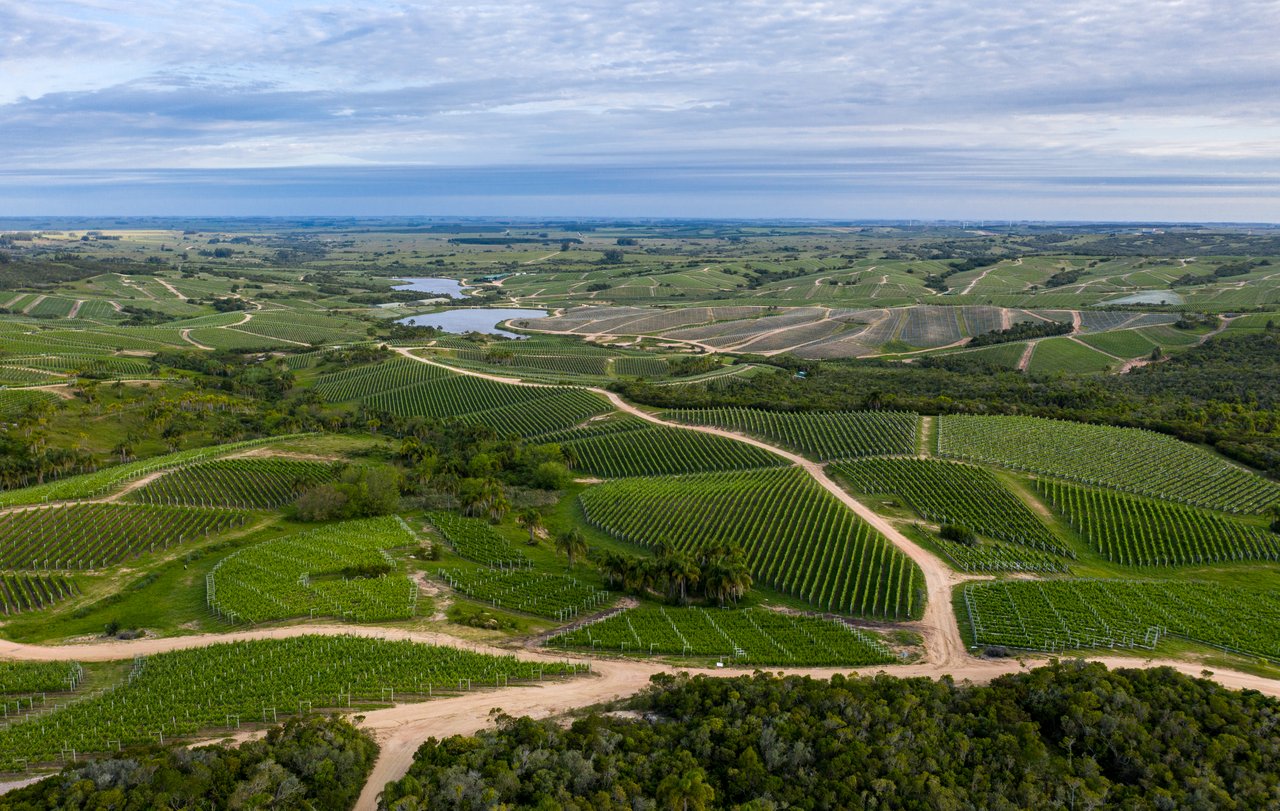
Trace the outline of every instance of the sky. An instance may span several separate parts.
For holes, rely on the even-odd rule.
[[[310,0],[0,0],[0,215],[422,215],[1137,220],[1280,222],[1280,4],[1277,0],[910,2],[754,0],[524,0],[520,2],[314,2]]]

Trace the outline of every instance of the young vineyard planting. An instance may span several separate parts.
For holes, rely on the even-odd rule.
[[[1231,519],[1190,507],[1041,480],[1036,486],[1058,512],[1102,555],[1112,562],[1128,565],[1177,565],[1246,560],[1280,560],[1280,535]]]
[[[1066,573],[1070,571],[1068,562],[1065,558],[1025,546],[986,542],[967,544],[939,539],[934,542],[957,570],[968,572],[1027,572]]]
[[[913,562],[796,467],[756,471],[703,474],[678,477],[623,479],[588,488],[579,498],[589,523],[623,541],[649,546],[661,541],[696,555],[698,548],[717,544],[742,545],[755,580],[802,598],[821,609],[888,618],[916,617],[924,609],[918,592],[922,584],[922,574]]]
[[[842,459],[880,455],[914,455],[917,451],[918,415],[912,413],[884,412],[785,413],[743,408],[713,408],[709,409],[684,409],[667,412],[667,416],[684,423],[726,428],[778,443],[818,460]]]
[[[633,608],[550,638],[548,646],[618,652],[724,658],[744,665],[855,666],[894,662],[893,654],[875,635],[852,628],[839,621],[753,609],[731,610],[693,608]]]
[[[1280,500],[1280,485],[1240,468],[1194,446],[1148,430],[1093,425],[1028,417],[948,415],[937,419],[938,451],[942,455],[1043,474],[1075,482],[1231,512],[1258,513]]]
[[[1176,636],[1217,647],[1280,661],[1280,594],[1201,582],[1074,580],[967,583],[962,594],[974,645],[996,645],[1053,652],[1085,648],[1153,648],[1166,636]]]
[[[781,457],[760,448],[719,436],[656,425],[634,417],[627,417],[554,434],[555,440],[576,459],[575,467],[585,472],[608,478],[648,475],[669,475],[686,473],[776,467],[787,463]]]
[[[329,463],[285,458],[257,457],[215,460],[186,467],[166,474],[127,495],[129,501],[151,504],[262,509],[276,508],[293,501],[305,487],[334,479],[336,469]]]
[[[438,695],[573,674],[586,666],[521,660],[408,642],[340,636],[224,643],[194,650],[166,653],[135,661],[127,679],[111,689],[73,701],[24,722],[0,729],[0,769],[6,771],[86,754],[240,729],[247,725],[276,723],[288,716],[326,709],[351,709],[427,699]]]
[[[215,613],[233,622],[255,623],[299,617],[327,616],[360,622],[406,619],[415,615],[417,585],[400,571],[393,558],[385,550],[417,543],[416,537],[398,517],[384,517],[344,522],[252,545],[223,558],[206,577],[207,603]]]
[[[63,576],[19,573],[2,573],[0,577],[0,611],[7,615],[43,608],[80,592],[73,581]]]
[[[485,601],[496,607],[567,621],[586,611],[596,610],[611,603],[614,598],[609,592],[581,582],[573,576],[524,570],[466,569],[439,569],[437,575],[454,589],[475,599]]]
[[[480,519],[466,518],[449,512],[432,512],[427,515],[428,519],[458,555],[487,566],[502,568],[525,568],[531,565],[529,558],[503,538],[486,522]]]
[[[184,542],[206,537],[244,524],[246,516],[241,512],[97,503],[87,503],[17,511],[0,515],[0,567],[10,569],[81,570],[102,568],[141,553],[164,550]]]
[[[973,466],[937,460],[910,458],[884,458],[853,461],[836,465],[833,470],[849,483],[855,492],[897,495],[902,498],[921,516],[933,522],[962,525],[989,537],[1070,557],[1074,556],[1031,511],[1025,504],[1003,486],[989,471]]]

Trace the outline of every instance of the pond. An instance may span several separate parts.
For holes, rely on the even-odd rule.
[[[1114,304],[1137,304],[1160,305],[1172,305],[1176,306],[1184,304],[1185,300],[1180,294],[1166,290],[1150,290],[1136,293],[1121,298],[1108,300],[1100,303],[1109,305]]]
[[[457,298],[465,296],[464,288],[457,280],[442,278],[416,277],[398,279],[405,283],[392,287],[397,291],[411,291],[428,293],[438,295],[447,295]]]
[[[396,322],[416,326],[430,326],[437,327],[451,333],[481,332],[515,338],[527,337],[497,328],[498,324],[513,318],[532,319],[547,317],[547,312],[543,310],[511,308],[458,308],[440,312],[406,317]]]

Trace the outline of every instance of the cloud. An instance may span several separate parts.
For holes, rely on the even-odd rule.
[[[217,0],[181,5],[161,0],[48,0],[40,4],[0,0],[0,135],[11,165],[53,168],[225,168],[382,164],[390,166],[838,166],[851,163],[911,186],[922,173],[950,181],[975,172],[989,178],[1112,176],[1274,176],[1280,135],[1280,5],[1266,0],[1241,0],[1228,9],[1211,0],[1161,4],[1126,0],[1004,3],[715,0],[687,4],[673,0],[522,0],[474,3]]]

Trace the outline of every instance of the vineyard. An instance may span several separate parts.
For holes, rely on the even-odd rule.
[[[255,623],[299,617],[327,616],[360,622],[406,619],[414,616],[418,591],[414,582],[399,571],[395,561],[385,550],[417,543],[416,536],[395,516],[336,523],[306,532],[258,543],[228,555],[206,576],[207,604],[216,614],[230,621]]]
[[[442,368],[404,358],[396,358],[371,366],[362,366],[320,376],[317,380],[314,389],[317,394],[331,402],[340,402],[361,399],[426,381],[450,378],[453,374]],[[309,353],[301,357],[311,357],[319,353]]]
[[[1058,512],[1107,560],[1126,565],[1181,565],[1228,561],[1280,559],[1280,535],[1241,522],[1189,507],[1040,480],[1036,486]]]
[[[0,515],[0,568],[58,570],[102,568],[141,553],[158,551],[244,525],[246,518],[243,513],[224,510],[206,510],[97,503],[88,503],[17,511]]]
[[[741,408],[714,408],[710,409],[684,409],[667,412],[667,416],[684,423],[726,428],[780,444],[819,460],[843,459],[879,455],[914,455],[917,451],[918,416],[912,413],[882,412],[783,413]]]
[[[166,653],[135,661],[127,679],[112,688],[73,700],[24,722],[0,729],[0,769],[8,771],[89,753],[113,751],[118,747],[161,743],[218,731],[232,731],[247,725],[275,723],[290,715],[322,710],[382,706],[395,702],[425,700],[437,695],[572,674],[583,666],[525,661],[403,641],[387,641],[340,636],[224,643],[194,650]]]
[[[575,458],[575,468],[594,475],[611,478],[645,475],[662,475],[771,467],[786,464],[781,457],[760,448],[720,436],[655,425],[636,417],[623,417],[541,437],[538,441],[556,441]]]
[[[529,558],[503,538],[486,522],[480,519],[466,518],[447,512],[429,512],[427,518],[459,556],[487,566],[499,568],[525,568],[531,565]]]
[[[113,491],[128,482],[153,472],[181,467],[250,448],[307,435],[305,434],[289,434],[225,444],[188,449],[152,458],[106,467],[91,473],[71,476],[56,481],[0,493],[0,507],[36,504],[53,501],[91,498]]]
[[[1024,417],[947,415],[937,418],[938,454],[1053,476],[1070,481],[1237,513],[1258,513],[1280,500],[1280,485],[1248,472],[1194,446],[1151,431]]]
[[[969,544],[938,539],[934,541],[946,558],[958,571],[991,573],[1000,572],[1023,572],[1070,573],[1069,562],[1062,557],[1028,547],[985,542]]]
[[[63,662],[34,662],[0,661],[0,694],[10,695],[44,692],[70,692],[79,685],[83,677],[83,671],[80,664]]]
[[[1,573],[0,578],[0,611],[7,615],[43,608],[78,593],[78,589],[72,579],[56,575],[51,575],[16,573]]]
[[[633,608],[551,638],[547,646],[605,651],[720,658],[747,665],[858,666],[894,662],[893,654],[875,635],[854,629],[840,621],[754,609],[732,610],[693,608]]]
[[[327,463],[278,457],[256,457],[215,460],[192,465],[167,473],[127,495],[125,500],[148,504],[183,505],[253,509],[276,508],[293,501],[304,488],[335,478],[335,467]]]
[[[665,540],[677,549],[694,552],[703,546],[740,543],[756,580],[824,609],[870,616],[901,618],[918,616],[924,605],[917,593],[923,583],[918,567],[887,540],[865,524],[801,470],[792,467],[757,471],[618,480],[589,488],[578,497],[589,523],[623,541],[649,546]]]
[[[569,621],[581,613],[607,606],[614,598],[609,592],[579,581],[573,576],[524,570],[466,569],[439,569],[437,575],[455,590],[475,599],[487,602],[495,607],[528,613],[555,619],[562,622]]]
[[[973,466],[931,459],[903,458],[886,458],[853,461],[836,465],[833,470],[859,493],[891,494],[901,497],[921,516],[933,522],[962,525],[989,537],[1073,558],[1073,553],[1061,543],[1024,503],[1008,490],[987,470]]]
[[[975,645],[996,645],[1053,652],[1085,648],[1155,648],[1163,637],[1171,635],[1214,646],[1280,661],[1280,594],[1200,582],[1072,580],[966,583],[962,596]]]

